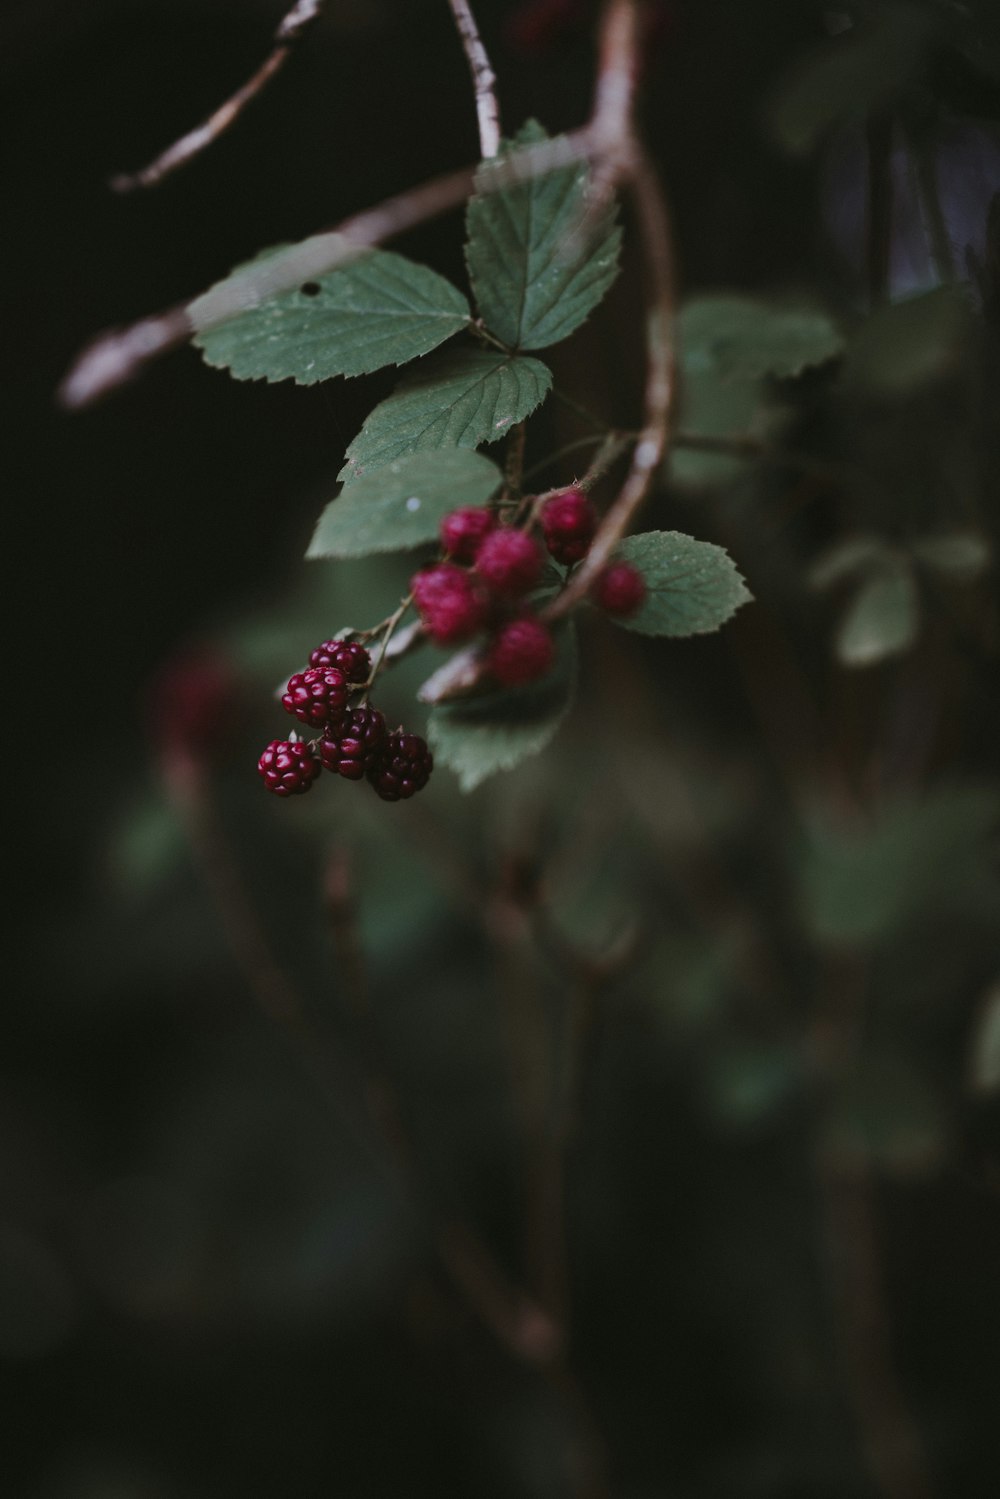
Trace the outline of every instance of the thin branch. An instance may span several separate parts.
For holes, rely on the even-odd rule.
[[[468,0],[449,0],[456,25],[470,68],[475,95],[482,158],[495,157],[498,152],[501,133],[499,107],[496,91],[497,80],[482,42]]]
[[[292,290],[353,260],[360,253],[461,205],[473,190],[475,168],[470,166],[430,180],[348,218],[333,229],[310,238],[224,279],[199,297],[127,327],[102,334],[82,351],[57,390],[58,401],[66,408],[80,410],[136,377],[152,359],[185,343],[194,333],[207,331],[283,292]],[[499,161],[477,190],[492,192],[589,157],[592,147],[592,131],[588,125],[568,135],[531,145]]]
[[[621,491],[605,515],[588,552],[574,572],[566,588],[551,602],[543,617],[550,621],[563,617],[582,600],[605,565],[645,499],[666,452],[677,389],[673,328],[675,303],[673,239],[666,202],[656,173],[646,156],[637,148],[629,178],[650,289],[646,328],[647,364],[643,427],[633,452],[631,467]]]
[[[110,186],[115,192],[124,193],[154,186],[199,154],[230,128],[249,103],[255,99],[284,65],[293,46],[307,26],[319,16],[325,0],[297,0],[276,30],[274,48],[253,76],[204,121],[173,144],[146,166],[134,173],[119,174],[111,179]]]

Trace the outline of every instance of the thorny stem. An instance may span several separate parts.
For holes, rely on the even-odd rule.
[[[410,591],[384,623],[384,631],[377,656],[373,664],[369,679],[365,686],[365,692],[366,696],[383,667],[388,647],[396,627],[413,601],[413,593]]]
[[[135,172],[116,175],[109,183],[113,190],[122,193],[154,186],[198,155],[230,128],[249,103],[255,99],[284,65],[293,45],[311,22],[319,16],[325,0],[296,0],[276,31],[273,50],[251,78],[204,121],[173,144],[145,167]]]
[[[500,122],[499,107],[496,91],[496,77],[481,39],[468,0],[449,0],[456,25],[471,71],[475,96],[482,158],[497,156],[500,140]]]

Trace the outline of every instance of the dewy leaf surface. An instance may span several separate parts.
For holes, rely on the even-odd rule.
[[[682,637],[715,631],[752,597],[730,556],[721,547],[674,532],[653,531],[626,537],[615,552],[615,559],[629,562],[642,573],[647,589],[646,599],[635,615],[615,621],[626,628],[643,634]]]
[[[455,771],[463,792],[470,791],[498,771],[511,769],[525,758],[541,751],[555,735],[571,704],[576,680],[576,641],[573,626],[566,624],[556,632],[557,656],[551,671],[540,681],[518,689],[501,690],[440,705],[432,710],[428,724],[428,738],[437,762]]]
[[[441,518],[458,505],[484,503],[503,480],[499,468],[484,456],[466,449],[412,454],[393,461],[376,472],[345,484],[341,494],[324,509],[306,554],[309,559],[359,557],[374,553],[409,549],[436,539]]]
[[[472,448],[482,443],[497,441],[541,403],[552,385],[551,371],[539,360],[472,348],[443,351],[427,360],[384,401],[377,405],[347,450],[347,460],[339,476],[344,480],[372,472],[406,453],[455,447]]]
[[[468,207],[466,259],[478,309],[490,331],[511,348],[540,349],[559,341],[574,331],[600,302],[617,274],[621,232],[615,223],[615,205],[611,203],[584,228],[589,171],[582,162],[470,200]],[[548,138],[538,122],[529,121],[505,148],[524,147]],[[477,174],[477,183],[486,183],[497,166],[484,162]]]
[[[467,324],[470,312],[464,296],[442,276],[397,254],[381,250],[364,251],[351,262],[299,288],[270,298],[215,328],[197,334],[193,341],[210,365],[227,368],[238,379],[290,380],[306,385],[340,375],[353,376],[404,363],[430,351]],[[235,270],[229,280],[237,282],[248,266]],[[197,322],[197,302],[191,312]]]

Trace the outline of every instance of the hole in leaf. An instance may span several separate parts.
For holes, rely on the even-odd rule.
[[[321,287],[319,283],[314,281],[309,281],[302,285],[300,290],[303,295],[313,297],[319,295],[321,291]]]

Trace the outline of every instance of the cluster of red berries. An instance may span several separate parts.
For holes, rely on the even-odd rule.
[[[551,667],[556,651],[550,631],[525,599],[541,580],[547,555],[562,565],[571,566],[585,557],[597,528],[598,514],[583,490],[572,488],[551,495],[541,506],[538,517],[544,548],[529,530],[500,525],[493,510],[467,506],[451,512],[441,522],[440,535],[448,559],[420,571],[410,580],[414,601],[428,636],[440,645],[457,645],[484,631],[489,632],[485,659],[488,672],[502,686],[520,685],[541,678]],[[647,592],[641,575],[628,563],[612,563],[600,573],[590,593],[596,603],[609,613],[622,617],[634,613]]]
[[[326,641],[309,655],[309,668],[290,677],[282,701],[283,708],[303,723],[322,731],[317,741],[273,740],[260,757],[257,767],[267,789],[282,797],[308,792],[323,768],[351,781],[366,779],[384,801],[406,800],[427,784],[434,762],[424,738],[401,729],[389,734],[382,713],[365,702],[351,707],[348,700],[369,678],[372,663],[368,651],[357,642]]]

